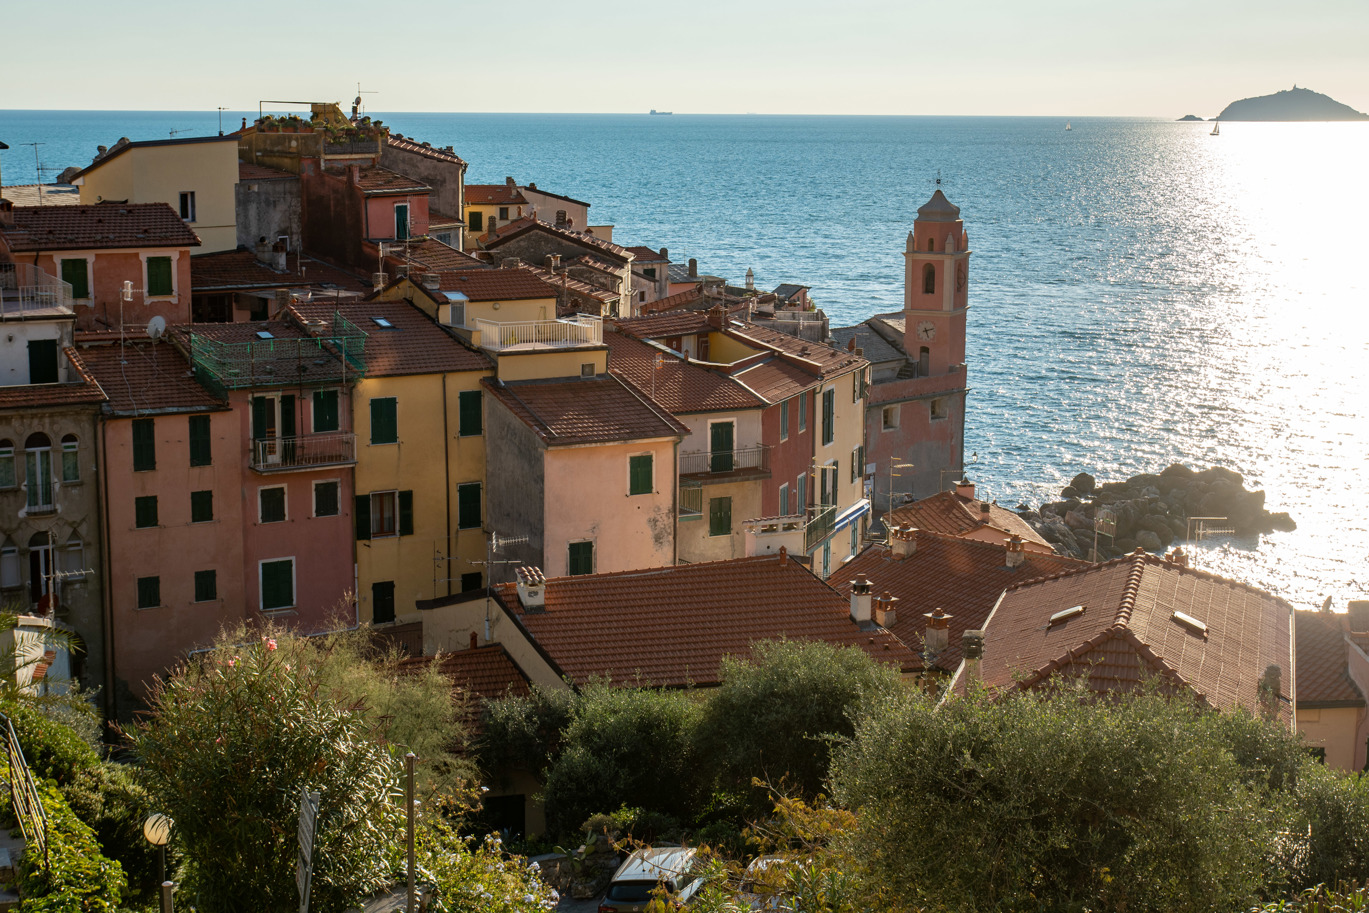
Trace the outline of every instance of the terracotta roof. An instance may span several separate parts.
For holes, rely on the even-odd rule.
[[[623,332],[642,339],[660,339],[666,337],[698,334],[710,331],[706,312],[698,311],[679,311],[618,320],[616,325]]]
[[[488,264],[430,237],[410,242],[407,249],[409,259],[415,264],[432,271],[453,271],[475,269],[489,269]],[[393,258],[403,261],[403,257],[392,253]]]
[[[523,268],[505,269],[480,269],[455,272],[441,271],[440,288],[445,292],[460,292],[472,301],[524,300],[552,298],[557,297],[557,290],[535,273]]]
[[[555,272],[528,264],[524,264],[522,268],[531,272],[541,278],[559,291],[562,286],[583,296],[594,298],[604,303],[611,303],[619,300],[619,294],[607,290],[570,276],[564,272]]]
[[[0,197],[8,200],[16,206],[37,206],[80,205],[79,188],[68,184],[31,184],[27,185],[7,185],[0,188]]]
[[[238,180],[244,182],[270,180],[282,180],[286,179],[297,180],[298,176],[291,173],[261,165],[244,162],[240,162]]]
[[[13,208],[14,226],[2,230],[11,250],[17,252],[55,250],[73,250],[200,246],[200,240],[167,203],[123,204],[104,203],[94,205],[19,207]]]
[[[988,686],[1000,689],[1031,689],[1058,673],[1070,676],[1087,674],[1089,688],[1097,692],[1137,689],[1147,676],[1156,676],[1167,690],[1189,689],[1209,706],[1221,709],[1240,706],[1259,713],[1259,682],[1270,664],[1282,668],[1281,697],[1288,698],[1292,684],[1291,632],[1292,610],[1284,601],[1251,587],[1172,563],[1139,551],[1129,556],[1008,589],[987,622],[981,675]],[[1082,605],[1083,613],[1050,624],[1052,615]],[[1205,628],[1186,623],[1174,613],[1187,615]]]
[[[460,226],[465,224],[464,220],[458,217],[439,212],[430,207],[429,214],[429,226],[430,230],[438,228],[447,228]]]
[[[644,316],[648,315],[686,309],[692,304],[702,301],[703,293],[697,286],[654,301],[644,303],[639,310]]]
[[[622,264],[614,262],[592,254],[586,254],[566,261],[567,264],[577,264],[606,273],[617,276],[622,268]]]
[[[514,205],[527,204],[527,200],[517,188],[504,184],[465,184],[465,201],[467,205]]]
[[[421,143],[417,141],[398,134],[390,133],[387,138],[387,143],[389,147],[423,156],[435,160],[464,165],[464,161],[452,151],[452,147],[436,148],[425,142]]]
[[[618,376],[609,374],[575,380],[501,383],[488,377],[481,381],[497,400],[532,429],[549,446],[605,443],[666,437],[684,437],[690,430],[660,408],[650,404],[648,397]]]
[[[131,416],[152,412],[191,412],[224,408],[224,404],[197,382],[187,361],[180,351],[167,342],[144,341],[83,347],[71,353],[73,363],[78,364],[92,376],[108,398],[107,411],[115,415]]]
[[[524,695],[529,693],[529,681],[500,644],[491,645],[425,657],[415,657],[401,661],[400,669],[406,672],[416,672],[436,661],[440,672],[452,679],[455,685],[463,690],[488,700],[502,697],[509,693]]]
[[[633,254],[637,263],[652,262],[658,263],[669,261],[660,256],[660,252],[644,246],[630,246],[625,249]]]
[[[673,414],[744,410],[765,408],[768,402],[725,374],[708,369],[618,332],[605,332],[604,340],[610,350],[609,366],[611,371],[628,379],[641,390],[650,391],[654,401]],[[658,354],[660,358],[660,368],[654,367]]]
[[[251,347],[232,351],[251,354],[250,359],[243,353],[230,366],[234,387],[277,387],[287,385],[301,386],[334,383],[346,372],[332,345],[321,341],[316,347],[298,344],[295,340],[312,340],[311,334],[291,321],[277,319],[263,322],[224,324],[200,324],[172,327],[168,331],[185,350],[191,350],[203,340],[238,346],[251,343]],[[360,327],[361,331],[369,334],[369,327]],[[257,335],[263,332],[271,334],[266,338]],[[312,350],[307,360],[303,357]]]
[[[892,344],[873,328],[868,321],[852,327],[838,327],[829,329],[829,336],[833,345],[840,349],[845,349],[849,341],[854,338],[857,346],[863,350],[863,356],[873,364],[906,361],[906,356],[901,349]]]
[[[817,386],[821,382],[819,377],[802,367],[778,358],[771,359],[737,372],[733,376],[765,399],[773,403],[782,401]]]
[[[487,233],[482,239],[484,245],[487,249],[496,247],[518,236],[531,231],[541,231],[582,246],[593,248],[611,255],[621,261],[629,261],[631,256],[625,248],[585,232],[559,227],[532,217],[525,217],[500,225],[492,235]]]
[[[513,583],[495,588],[501,601],[561,671],[579,686],[600,675],[621,682],[640,681],[662,687],[717,684],[723,656],[749,656],[753,643],[784,638],[859,647],[877,660],[900,670],[913,669],[917,658],[897,637],[877,627],[862,631],[849,617],[849,601],[799,563],[772,555],[635,571],[550,579],[545,586],[545,610],[523,611]]]
[[[326,262],[307,257],[299,257],[292,253],[286,256],[287,272],[279,272],[257,259],[254,252],[246,250],[233,250],[191,256],[191,285],[194,292],[242,289],[296,288],[310,286],[328,286],[357,291],[370,290],[370,285],[366,281]]]
[[[367,333],[364,351],[367,376],[392,376],[450,372],[492,370],[493,364],[486,355],[468,347],[420,310],[406,301],[371,301],[360,302],[295,304],[289,310],[298,320],[321,319],[329,322],[336,311]],[[391,328],[382,328],[374,319],[381,318],[391,323]]]
[[[431,188],[422,182],[378,166],[360,167],[357,187],[366,195],[411,194],[417,193],[426,194],[431,192]]]
[[[724,332],[731,337],[761,348],[784,353],[791,358],[799,359],[812,366],[823,379],[847,373],[869,363],[866,359],[848,351],[801,339],[792,335],[754,324],[744,324],[734,319],[728,320]]]
[[[862,574],[872,583],[874,596],[888,591],[900,600],[894,604],[897,620],[889,627],[902,641],[920,652],[927,623],[925,615],[939,608],[950,617],[948,647],[936,656],[931,666],[943,672],[954,672],[962,658],[961,637],[964,631],[981,629],[1002,592],[1010,585],[1074,569],[1089,567],[1088,563],[1063,556],[1024,552],[1025,561],[1015,569],[1006,566],[1006,551],[1003,546],[917,530],[912,540],[913,554],[895,560],[889,548],[872,545],[832,575],[831,582],[849,597],[850,580]]]
[[[12,385],[0,386],[0,409],[12,410],[35,408],[48,408],[75,405],[99,404],[105,401],[105,395],[95,380],[76,357],[73,349],[67,347],[64,351],[78,379],[70,383]]]
[[[1345,636],[1346,616],[1328,612],[1297,611],[1295,615],[1297,704],[1299,708],[1306,706],[1365,706],[1365,699],[1349,676],[1347,666],[1348,645]]]
[[[533,192],[589,208],[593,204],[563,195],[551,192],[537,187],[535,182],[530,182],[524,189]]]
[[[811,287],[797,284],[784,283],[779,285],[774,289],[773,294],[782,301],[787,302],[799,295],[799,293]]]
[[[1017,514],[994,503],[967,498],[954,491],[943,491],[923,499],[897,508],[888,514],[888,524],[913,527],[954,536],[961,536],[987,526],[1010,535],[1016,535],[1037,545],[1052,549],[1051,545]],[[986,517],[981,507],[986,504],[990,508]]]

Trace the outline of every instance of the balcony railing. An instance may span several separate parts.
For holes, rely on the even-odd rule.
[[[769,455],[770,447],[766,445],[758,445],[752,447],[725,451],[689,452],[680,453],[680,475],[703,475],[743,471],[770,472]]]
[[[482,348],[495,351],[523,347],[531,349],[538,348],[569,348],[588,345],[601,345],[603,341],[602,319],[590,315],[579,314],[563,319],[516,322],[498,322],[475,318],[475,327],[480,333],[480,344]]]
[[[269,472],[301,469],[355,463],[355,433],[348,431],[332,432],[324,432],[279,438],[275,437],[253,440],[251,463],[253,469],[259,472]]]
[[[816,512],[805,528],[805,550],[811,550],[834,531],[837,514],[837,509],[836,505],[815,507]]]
[[[20,263],[0,263],[0,319],[30,315],[42,312],[68,314],[73,313],[74,298],[71,285],[30,264]]]

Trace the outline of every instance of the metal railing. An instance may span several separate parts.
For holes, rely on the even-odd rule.
[[[349,431],[315,433],[288,437],[274,437],[252,440],[251,466],[255,470],[264,472],[353,463],[356,461],[355,434]]]
[[[701,517],[703,512],[703,488],[695,486],[682,486],[679,491],[678,513],[680,519],[693,519]]]
[[[347,382],[360,379],[365,373],[364,348],[367,334],[340,314],[335,313],[328,330],[316,336],[260,339],[246,342],[232,343],[220,341],[207,332],[189,333],[189,357],[200,380],[221,396],[230,390],[254,387],[296,385],[304,381],[315,382],[325,379]]]
[[[500,350],[522,345],[563,348],[587,345],[600,345],[603,341],[603,330],[601,317],[582,314],[562,319],[503,323],[476,317],[475,326],[480,333],[480,344],[483,349]]]
[[[48,823],[46,813],[36,789],[36,785],[11,722],[7,716],[0,714],[0,720],[4,721],[5,749],[7,761],[7,777],[10,788],[13,812],[19,823],[26,842],[36,847],[42,852],[44,869],[49,869],[48,850]]]
[[[751,447],[724,451],[681,452],[679,471],[681,475],[725,473],[741,470],[750,470],[769,471],[769,445],[759,445]]]
[[[56,310],[68,314],[73,313],[74,299],[71,285],[30,264],[20,263],[0,263],[0,319],[22,316],[31,312]]]
[[[831,534],[835,527],[837,508],[834,504],[830,506],[820,506],[815,508],[816,512],[805,528],[805,550],[810,550]]]

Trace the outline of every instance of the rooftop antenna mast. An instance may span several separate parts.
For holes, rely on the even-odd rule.
[[[525,544],[530,541],[528,536],[509,537],[500,535],[497,531],[491,530],[487,540],[486,560],[480,561],[472,561],[471,564],[486,567],[485,628],[485,643],[491,642],[491,627],[489,590],[493,583],[493,570],[499,566],[526,563],[520,559],[498,559],[494,556],[506,546]]]
[[[37,177],[37,183],[41,185],[43,182],[43,173],[55,171],[59,169],[51,167],[42,166],[39,155],[38,147],[47,143],[43,142],[31,142],[18,145],[25,145],[32,146],[34,150],[35,160],[35,170]],[[39,196],[39,205],[42,205],[43,195],[40,189]]]
[[[359,117],[362,112],[362,95],[367,94],[379,94],[379,90],[362,90],[360,81],[357,82],[357,96],[353,104],[353,117]]]
[[[219,127],[218,132],[219,137],[224,135],[222,120],[222,115],[225,110],[229,109],[222,106],[217,107]]]

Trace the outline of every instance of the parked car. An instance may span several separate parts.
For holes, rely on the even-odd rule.
[[[739,900],[751,910],[760,911],[781,911],[790,909],[787,905],[788,897],[783,886],[785,880],[784,875],[786,863],[782,856],[768,855],[756,858],[749,864],[743,877]]]
[[[642,913],[651,901],[658,886],[663,887],[677,906],[686,904],[703,883],[693,871],[697,853],[695,849],[673,846],[645,848],[635,852],[616,870],[597,913]]]

